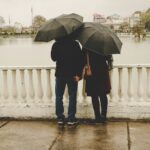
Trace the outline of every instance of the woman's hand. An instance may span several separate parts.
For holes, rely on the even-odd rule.
[[[112,61],[108,61],[108,69],[110,72],[113,68],[113,62]]]
[[[73,77],[76,82],[77,82],[82,78],[80,77],[76,75],[76,76]]]

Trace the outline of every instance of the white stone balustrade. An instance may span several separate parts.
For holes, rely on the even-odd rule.
[[[25,118],[55,118],[55,77],[54,75],[55,71],[55,67],[36,67],[0,67],[0,117]],[[108,95],[109,101],[108,113],[108,117],[120,118],[143,119],[150,119],[150,65],[115,65],[113,70],[110,73],[111,82],[112,88],[110,95]],[[77,117],[82,118],[89,118],[94,117],[90,97],[87,97],[85,93],[85,83],[82,79],[79,83],[78,92],[78,98],[77,113]],[[67,114],[68,99],[67,88],[64,95],[64,99],[65,113]]]

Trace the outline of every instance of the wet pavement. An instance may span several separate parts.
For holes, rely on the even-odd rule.
[[[150,150],[150,123],[142,122],[135,122],[123,121],[117,122],[110,121],[106,124],[91,124],[82,122],[76,127],[68,127],[66,124],[64,128],[58,127],[56,121],[0,121],[0,150]]]

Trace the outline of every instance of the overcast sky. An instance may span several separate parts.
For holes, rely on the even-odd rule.
[[[24,25],[31,25],[31,6],[33,9],[33,14],[34,16],[39,14],[44,16],[47,19],[55,17],[63,13],[73,13],[71,12],[77,13],[83,16],[84,17],[84,21],[92,21],[92,15],[95,13],[99,13],[104,15],[105,16],[111,15],[115,13],[116,13],[124,17],[131,15],[131,14],[137,10],[144,10],[150,8],[150,0],[0,0],[0,16],[4,17],[6,24],[8,24],[9,20],[9,15],[10,17],[11,24],[14,24],[16,21],[21,23]]]

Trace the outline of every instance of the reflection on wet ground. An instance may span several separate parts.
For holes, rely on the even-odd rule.
[[[81,122],[78,126],[74,127],[69,127],[66,125],[62,128],[58,127],[55,121],[0,121],[0,149],[5,150],[10,150],[8,149],[15,150],[46,150],[131,150],[129,149],[138,150],[149,150],[150,145],[149,141],[150,135],[150,123],[142,122],[128,122],[124,121],[120,122],[110,122],[110,121],[105,124],[89,124]]]

